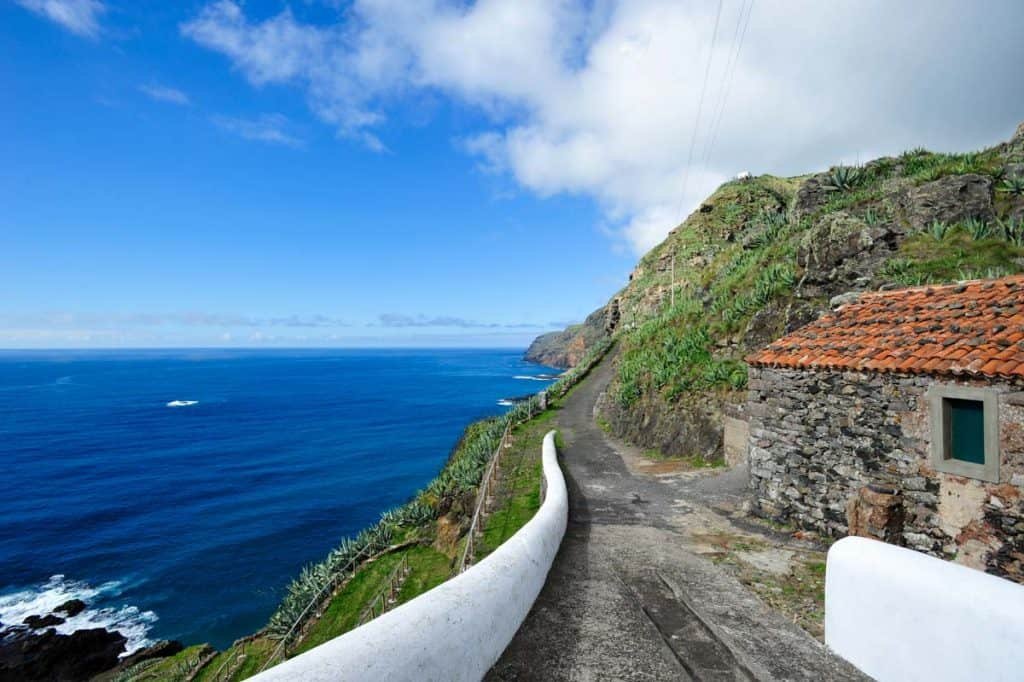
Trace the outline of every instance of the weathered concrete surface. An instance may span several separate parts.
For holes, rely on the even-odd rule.
[[[864,678],[807,634],[773,612],[731,576],[700,555],[700,538],[723,531],[743,532],[706,505],[731,506],[739,500],[746,481],[742,471],[711,477],[647,463],[633,450],[612,442],[594,425],[593,406],[609,380],[612,363],[606,360],[569,398],[557,421],[568,447],[561,454],[570,496],[569,527],[544,588],[518,633],[486,679],[495,680],[652,680],[675,679],[720,680],[851,680]]]
[[[1020,680],[1024,662],[1024,587],[1000,578],[893,545],[859,537],[847,537],[832,545],[828,554],[827,601],[826,621],[829,645],[867,673],[881,681],[928,680],[937,682],[967,680],[1005,681]]]

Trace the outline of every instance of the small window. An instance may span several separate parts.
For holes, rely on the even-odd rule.
[[[984,401],[947,398],[943,400],[949,431],[948,456],[953,459],[983,465],[985,461],[984,421]]]
[[[933,465],[939,471],[998,483],[999,471],[998,424],[998,394],[991,390],[957,386],[933,386],[929,392],[931,419],[932,455]]]

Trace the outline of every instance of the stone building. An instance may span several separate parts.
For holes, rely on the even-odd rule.
[[[833,537],[851,534],[871,536],[1024,582],[1024,276],[866,294],[746,358],[751,368],[746,416],[749,420],[749,461],[755,513]]]

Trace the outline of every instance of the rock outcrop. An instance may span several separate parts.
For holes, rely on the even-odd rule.
[[[910,189],[907,193],[903,208],[906,212],[907,220],[913,229],[923,230],[936,220],[949,224],[957,223],[969,218],[976,218],[988,221],[993,219],[992,178],[974,174],[965,174],[945,177]]]
[[[85,680],[117,666],[120,654],[125,651],[126,639],[124,635],[101,628],[76,631],[69,635],[59,634],[53,629],[40,631],[5,632],[0,643],[0,682],[26,682],[36,680],[69,681]]]
[[[82,600],[72,599],[55,608],[50,614],[31,614],[19,625],[0,626],[0,682],[44,680],[71,681],[88,680],[99,674],[123,671],[143,661],[170,656],[183,650],[181,642],[164,640],[120,658],[126,650],[127,638],[120,632],[99,628],[77,630],[69,634],[58,633],[54,627],[83,612],[88,607]]]
[[[183,643],[173,640],[162,640],[150,646],[140,649],[129,655],[124,657],[117,666],[117,670],[126,670],[139,663],[144,661],[172,656],[183,650]]]
[[[79,614],[86,609],[87,605],[81,599],[71,599],[56,607],[53,612],[62,614],[68,617],[73,617]]]

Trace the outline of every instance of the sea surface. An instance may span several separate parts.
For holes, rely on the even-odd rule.
[[[375,350],[277,351],[190,350],[186,351],[0,352],[0,623],[12,624],[78,596],[91,607],[58,629],[104,626],[124,631],[133,649],[158,639],[177,639],[187,644],[208,641],[220,648],[264,625],[290,580],[304,564],[321,559],[341,538],[375,522],[382,511],[406,501],[438,473],[467,422],[508,410],[508,399],[538,391],[548,382],[536,378],[553,370],[521,361],[522,350]]]

